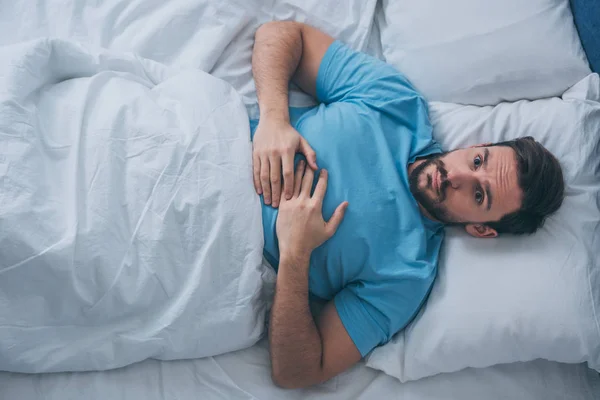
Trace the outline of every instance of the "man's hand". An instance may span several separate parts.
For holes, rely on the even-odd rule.
[[[297,152],[303,153],[312,169],[317,169],[315,152],[304,138],[286,121],[280,121],[266,116],[260,119],[253,141],[253,172],[255,189],[259,195],[264,194],[264,204],[271,204],[275,208],[279,206],[282,195],[281,186],[281,176],[283,175],[284,194],[285,199],[291,199],[294,187],[294,157]]]
[[[315,172],[306,166],[304,162],[300,160],[296,171],[293,194],[290,199],[282,198],[281,204],[276,223],[276,230],[279,243],[280,255],[292,255],[302,257],[310,256],[311,252],[333,236],[343,219],[348,202],[344,202],[338,206],[329,222],[324,221],[322,214],[322,206],[327,187],[327,171],[322,169],[312,197],[311,192]]]
[[[291,21],[273,21],[263,25],[256,31],[252,60],[252,70],[255,81],[260,111],[259,125],[253,139],[254,143],[253,167],[255,189],[259,195],[264,194],[264,203],[279,207],[281,194],[281,177],[283,173],[284,197],[290,200],[294,185],[294,174],[293,167],[294,157],[297,152],[303,153],[312,169],[317,169],[315,152],[290,124],[289,117],[288,86],[291,79],[302,89],[309,94],[316,95],[316,81],[322,58],[334,39],[326,34],[307,25]]]

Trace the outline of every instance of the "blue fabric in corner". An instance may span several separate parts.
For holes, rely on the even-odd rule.
[[[585,51],[588,57],[591,67],[594,72],[600,72],[600,0],[570,0],[576,25]]]

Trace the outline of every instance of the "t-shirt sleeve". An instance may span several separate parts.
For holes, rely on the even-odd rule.
[[[335,296],[334,301],[335,306],[341,321],[350,337],[359,351],[363,358],[375,347],[387,341],[387,329],[385,323],[381,323],[384,317],[378,310],[362,299],[351,288],[346,287]]]
[[[320,65],[316,83],[316,94],[319,101],[326,104],[342,102],[349,102],[357,104],[362,108],[374,110],[380,115],[397,125],[405,126],[419,135],[423,135],[427,140],[431,140],[431,133],[427,102],[413,86],[405,76],[391,65],[369,55],[353,50],[339,41],[334,41],[325,54]]]
[[[339,316],[346,330],[362,356],[365,357],[372,349],[389,341],[393,335],[405,327],[417,314],[428,294],[432,283],[431,279],[398,281],[387,283],[360,283],[348,285],[334,297],[334,303]]]
[[[317,77],[316,86],[317,97],[320,102],[328,103],[342,101],[352,98],[368,98],[372,96],[377,97],[383,95],[387,97],[392,97],[399,92],[410,91],[414,94],[415,90],[405,77],[391,65],[369,55],[354,50],[339,41],[333,41],[322,60]]]
[[[399,94],[406,92],[417,95],[416,90],[404,75],[392,66],[376,58],[354,50],[339,41],[334,41],[326,52],[321,62],[317,76],[316,87],[317,97],[320,102],[328,103],[359,98],[368,99],[383,96],[387,98],[395,98]]]

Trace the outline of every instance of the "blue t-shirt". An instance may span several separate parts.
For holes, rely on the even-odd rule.
[[[323,206],[324,219],[329,220],[338,205],[347,199],[349,205],[345,217],[334,236],[313,252],[310,260],[309,289],[312,297],[333,301],[344,326],[363,357],[375,347],[385,343],[413,319],[428,295],[436,274],[439,251],[443,237],[443,225],[423,217],[409,187],[407,166],[418,157],[440,152],[439,146],[433,141],[426,103],[402,74],[386,63],[350,49],[337,40],[328,49],[321,63],[316,83],[317,97],[321,104],[313,108],[290,109],[291,123],[315,150],[319,167],[329,170],[328,187]],[[262,209],[266,257],[277,269],[279,256],[276,228],[277,210],[262,203]],[[259,121],[253,120],[251,126],[253,135]]]

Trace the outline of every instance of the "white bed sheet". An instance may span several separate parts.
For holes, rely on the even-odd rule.
[[[251,71],[251,60],[254,32],[262,23],[272,20],[293,20],[309,23],[359,50],[366,50],[382,58],[381,45],[369,42],[378,0],[339,0],[333,1],[307,0],[106,0],[101,2],[89,0],[40,0],[33,3],[28,0],[0,0],[0,45],[49,36],[68,39],[116,51],[133,52],[140,56],[176,68],[198,68],[230,83],[241,94],[251,116],[258,117],[256,94]],[[292,90],[290,104],[299,107],[313,105],[314,100],[298,90]]]
[[[294,0],[230,0],[223,2],[204,0],[113,0],[104,2],[69,0],[41,0],[34,3],[27,0],[0,0],[0,45],[46,36],[62,37],[121,51],[130,51],[171,66],[200,68],[228,81],[243,95],[247,105],[251,109],[255,99],[248,57],[251,51],[252,31],[267,18],[295,18],[309,22],[344,40],[355,48],[367,51],[381,57],[381,46],[377,39],[377,27],[372,24],[376,0],[342,0],[333,2],[346,13],[327,11],[327,2]],[[267,345],[264,340],[257,345],[242,351],[204,359],[169,362],[150,360],[117,370],[101,372],[29,375],[0,372],[0,399],[32,400],[37,399],[162,399],[311,399],[348,399],[395,398],[404,400],[463,399],[597,399],[600,392],[600,376],[582,365],[566,365],[542,361],[463,371],[404,384],[380,372],[368,368],[362,363],[324,385],[307,390],[284,391],[274,387],[270,379]],[[296,10],[278,13],[273,7],[275,3],[283,4],[281,10]],[[307,100],[300,95],[295,101],[297,106]],[[310,19],[316,13],[321,13],[322,19]],[[306,13],[297,5],[308,6]]]
[[[362,363],[324,385],[304,390],[285,390],[275,387],[271,382],[267,344],[264,340],[249,349],[206,359],[165,362],[150,360],[117,370],[98,372],[31,375],[11,373],[0,374],[0,400],[107,400],[123,400],[262,399],[317,399],[322,400],[361,399],[436,400],[493,400],[508,399],[531,400],[597,400],[600,393],[600,376],[583,365],[569,365],[540,361],[481,369],[468,369],[457,373],[440,375],[404,384],[393,378],[365,367]]]

